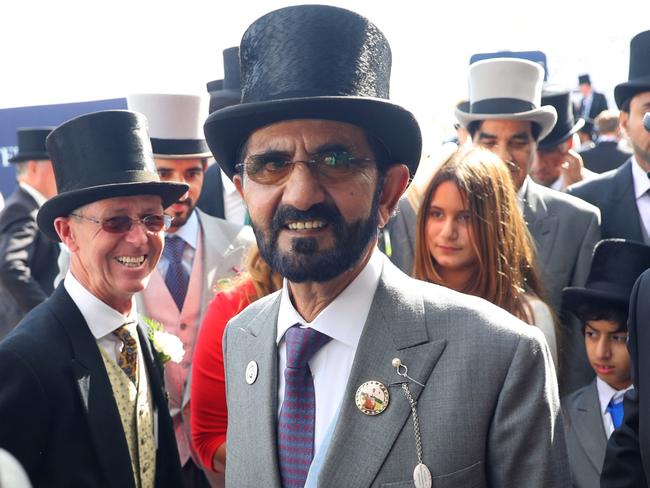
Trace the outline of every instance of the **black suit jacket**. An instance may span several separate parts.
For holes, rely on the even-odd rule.
[[[25,468],[34,486],[45,487],[129,488],[135,486],[127,443],[112,389],[98,346],[81,313],[61,283],[50,298],[30,312],[0,345],[0,445],[14,455]],[[147,339],[140,333],[140,340],[154,404],[158,412],[158,445],[156,457],[156,487],[181,487],[180,466],[174,435],[163,388],[161,368],[151,353]]]
[[[58,271],[57,262],[59,251],[58,244],[48,239],[38,228],[36,221],[38,209],[37,201],[19,186],[6,202],[5,208],[0,214],[0,300],[5,306],[12,305],[12,313],[4,311],[0,328],[0,340],[4,335],[1,330],[11,328],[31,309],[46,299],[53,292],[53,283]]]
[[[592,102],[586,122],[593,123],[595,118],[604,110],[608,109],[608,104],[606,98],[603,94],[599,92],[593,91],[593,97]],[[581,116],[583,109],[584,102],[584,98],[580,101],[580,106],[578,116]]]
[[[597,173],[603,173],[620,167],[626,160],[630,158],[630,154],[619,149],[617,141],[601,141],[593,148],[581,152],[585,167],[590,170]]]
[[[650,314],[650,271],[646,271],[638,279],[632,291],[630,305],[628,350],[630,354],[635,389],[627,392],[624,401],[624,417],[622,425],[613,433],[609,440],[601,477],[601,488],[648,488],[647,478],[650,473],[650,397],[648,393],[650,386],[650,330],[648,318]]]
[[[219,164],[215,163],[209,167],[205,173],[201,194],[197,202],[198,208],[209,215],[219,218],[225,219],[225,213],[222,178]]]
[[[601,212],[601,231],[602,239],[619,238],[643,242],[640,218],[635,198],[632,174],[632,162],[631,158],[617,169],[602,174],[595,178],[572,185],[567,189],[567,193],[574,195],[598,207]]]

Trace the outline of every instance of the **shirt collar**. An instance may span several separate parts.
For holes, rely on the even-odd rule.
[[[69,270],[64,278],[64,285],[66,290],[79,309],[91,332],[96,340],[103,338],[121,326],[128,322],[137,323],[137,313],[135,299],[132,299],[132,303],[131,312],[126,316],[111,307],[102,301],[85,288],[74,276]]]
[[[328,305],[322,310],[312,322],[307,322],[296,310],[291,302],[286,278],[283,285],[278,320],[276,343],[279,344],[287,330],[297,323],[307,325],[322,333],[355,349],[358,343],[371,306],[383,267],[385,257],[379,250],[375,248],[370,259],[364,268],[350,284]]]
[[[617,390],[608,384],[599,377],[597,377],[596,380],[597,388],[601,410],[601,414],[605,414],[609,404],[613,399],[613,403],[618,403],[623,400],[624,393],[633,388],[633,384],[622,390]]]
[[[182,238],[192,249],[196,249],[198,237],[199,224],[196,210],[193,210],[190,216],[184,225],[179,228],[174,234],[166,233],[166,236],[176,236]]]
[[[639,165],[637,161],[635,156],[632,156],[632,174],[634,186],[635,194],[635,198],[638,199],[646,193],[650,188],[650,179],[647,174]]]
[[[20,181],[19,186],[31,196],[33,197],[39,207],[40,207],[48,200],[45,196],[29,184]]]

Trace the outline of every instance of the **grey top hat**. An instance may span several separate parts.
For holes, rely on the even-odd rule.
[[[127,103],[129,110],[142,113],[148,119],[150,137],[154,156],[158,158],[176,159],[191,158],[205,158],[211,156],[211,154],[204,137],[202,126],[206,114],[204,110],[206,106],[202,97],[197,95],[181,94],[132,94],[127,96]]]
[[[391,63],[390,47],[383,33],[367,19],[353,12],[336,7],[317,5],[301,5],[276,10],[258,19],[247,29],[240,43],[241,85],[242,95],[241,104],[217,110],[208,117],[204,127],[206,138],[215,158],[229,177],[234,177],[239,149],[253,131],[266,125],[284,120],[299,119],[323,119],[350,123],[360,127],[380,141],[388,151],[390,162],[405,163],[414,174],[421,155],[421,136],[418,123],[410,112],[388,100]]]
[[[159,195],[164,209],[183,195],[189,188],[187,184],[174,182],[161,182],[154,163],[145,117],[141,114],[123,110],[109,110],[84,115],[71,119],[53,130],[45,142],[52,161],[58,193],[41,207],[37,215],[37,222],[40,230],[53,240],[60,240],[52,222],[59,216],[66,216],[75,209],[96,201],[115,197],[145,195]]]
[[[530,121],[540,126],[539,141],[549,134],[557,120],[556,110],[551,106],[541,106],[541,99],[544,69],[536,63],[527,60],[512,58],[493,58],[472,63],[469,69],[469,102],[460,104],[456,109],[455,114],[460,123],[467,128],[471,122],[492,119]]]

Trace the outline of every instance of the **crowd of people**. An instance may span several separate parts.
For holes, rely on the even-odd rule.
[[[390,100],[391,49],[386,37],[372,21],[342,8],[302,4],[269,12],[249,26],[237,47],[224,50],[224,79],[209,82],[210,115],[203,114],[200,95],[133,94],[127,97],[128,110],[108,110],[82,115],[55,127],[19,128],[17,153],[11,160],[19,184],[0,213],[0,487],[400,487],[643,487],[650,474],[650,433],[647,426],[650,335],[642,324],[648,314],[650,251],[650,130],[642,122],[650,107],[650,30],[631,39],[629,78],[615,87],[616,111],[580,74],[581,103],[574,106],[569,88],[544,82],[544,69],[535,62],[506,56],[482,60],[468,66],[468,99],[456,105],[457,146],[435,165],[422,165],[422,134],[413,113]]]

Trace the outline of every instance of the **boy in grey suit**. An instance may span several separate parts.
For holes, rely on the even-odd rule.
[[[589,278],[585,287],[567,287],[563,293],[565,306],[581,320],[587,357],[597,377],[592,382],[562,400],[562,408],[573,486],[577,488],[598,487],[608,439],[621,422],[623,415],[623,395],[632,388],[630,357],[627,348],[627,322],[630,292],[634,283],[641,273],[650,266],[650,247],[631,241],[610,239],[602,241],[597,245]]]
[[[258,19],[244,34],[241,44],[242,104],[214,112],[205,123],[206,139],[215,157],[245,199],[262,257],[285,278],[283,289],[252,304],[228,324],[223,341],[228,411],[226,485],[241,487],[399,487],[567,487],[569,476],[554,369],[542,333],[483,300],[409,278],[376,249],[378,228],[385,226],[421,157],[421,133],[412,113],[389,101],[390,46],[375,24],[352,12],[335,7],[311,5],[282,8]]]

